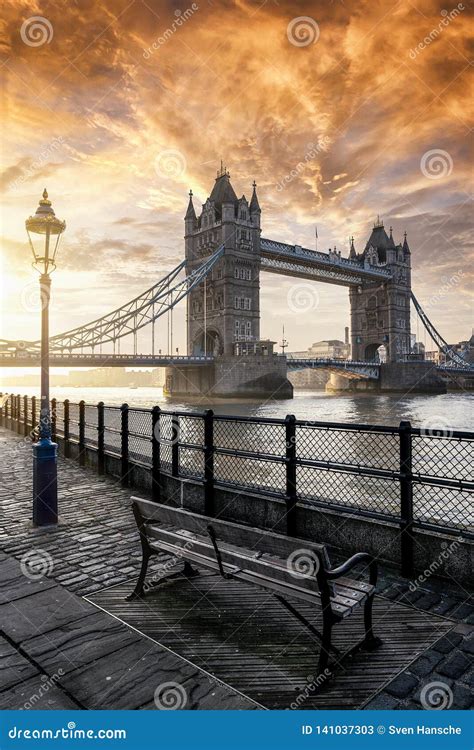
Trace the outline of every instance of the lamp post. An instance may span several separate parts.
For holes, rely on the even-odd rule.
[[[40,275],[41,323],[41,400],[38,442],[33,445],[33,525],[44,526],[57,523],[58,518],[57,505],[57,444],[51,441],[51,420],[49,394],[49,307],[51,282],[50,275],[56,268],[55,260],[61,236],[67,224],[57,218],[45,189],[35,214],[27,219],[25,223],[29,241],[33,256],[33,266]],[[41,240],[36,239],[37,249],[33,244],[32,234],[41,236]]]

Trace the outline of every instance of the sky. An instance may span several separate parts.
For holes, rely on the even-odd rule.
[[[451,343],[470,337],[472,326],[472,227],[469,195],[471,184],[472,79],[469,75],[472,21],[467,5],[434,1],[348,0],[331,2],[218,0],[173,3],[151,0],[46,0],[40,3],[8,0],[4,5],[0,53],[3,79],[1,277],[2,309],[0,339],[35,339],[39,337],[37,278],[33,269],[23,221],[34,212],[45,185],[57,214],[67,224],[53,280],[50,331],[54,334],[99,317],[146,289],[179,263],[184,254],[184,216],[191,187],[198,207],[210,193],[222,158],[238,195],[250,196],[253,179],[257,182],[264,237],[314,248],[317,225],[319,250],[335,246],[347,256],[351,234],[361,252],[378,214],[399,242],[406,229],[412,253],[412,287],[438,329]],[[261,274],[261,336],[280,341],[283,323],[290,350],[301,350],[324,338],[343,338],[349,315],[348,289],[314,283],[314,304],[303,314],[288,303],[296,280],[270,274]],[[175,314],[175,345],[185,350],[183,307]],[[165,321],[157,333],[158,346],[166,347]]]

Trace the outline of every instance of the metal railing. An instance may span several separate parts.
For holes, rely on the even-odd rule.
[[[210,410],[198,413],[122,406],[91,405],[52,399],[52,430],[54,438],[61,438],[65,456],[70,455],[70,444],[77,444],[79,461],[84,463],[87,450],[97,451],[99,473],[104,473],[107,455],[119,458],[122,484],[128,486],[133,465],[145,467],[151,474],[154,499],[159,501],[163,475],[195,480],[204,485],[206,514],[214,515],[215,488],[227,488],[249,495],[267,495],[283,500],[287,505],[286,519],[288,535],[295,534],[297,506],[305,504],[366,517],[396,522],[401,528],[402,558],[410,568],[413,560],[413,542],[410,530],[416,527],[468,536],[472,534],[473,503],[474,432],[414,428],[406,420],[397,427],[322,422],[298,420],[292,415],[279,419],[216,415]],[[36,398],[11,395],[2,398],[1,423],[23,435],[35,434],[39,411]]]

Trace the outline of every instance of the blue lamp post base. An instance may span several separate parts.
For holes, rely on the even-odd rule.
[[[33,446],[33,525],[38,526],[44,526],[57,524],[58,518],[57,487],[57,444],[47,437],[42,437]]]

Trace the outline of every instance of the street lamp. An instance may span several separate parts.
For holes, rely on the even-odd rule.
[[[33,446],[33,525],[44,526],[57,523],[57,444],[51,441],[51,420],[49,400],[49,307],[51,282],[50,275],[56,268],[55,260],[61,236],[67,224],[57,218],[45,189],[35,214],[27,219],[25,224],[34,260],[32,265],[40,275],[41,323],[41,403],[38,441]],[[44,236],[44,247],[43,240],[36,239],[38,249],[33,245],[32,234]]]

